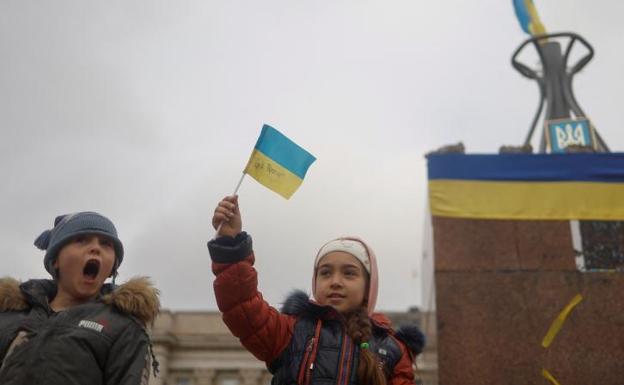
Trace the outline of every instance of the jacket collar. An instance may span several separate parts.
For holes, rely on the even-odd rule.
[[[281,309],[281,313],[297,316],[325,319],[342,319],[343,317],[333,308],[329,306],[320,305],[309,298],[308,294],[299,290],[294,291],[288,296]],[[391,322],[383,313],[373,313],[370,318],[374,328],[387,331],[391,330]]]
[[[337,316],[337,312],[331,306],[324,306],[312,301],[306,293],[299,290],[295,290],[288,296],[281,309],[281,312],[285,314],[297,316],[306,316],[316,318],[334,318]]]
[[[115,307],[124,314],[136,317],[144,324],[151,324],[155,319],[160,309],[159,292],[152,284],[147,277],[134,278],[119,286],[108,284],[103,286],[97,299],[107,304]],[[33,279],[23,283],[11,278],[1,278],[0,283],[0,311],[23,311],[38,306],[49,307],[49,301],[56,295],[57,287],[55,281],[43,279]]]

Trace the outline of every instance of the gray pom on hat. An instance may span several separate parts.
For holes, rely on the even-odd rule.
[[[46,250],[44,261],[44,267],[54,278],[56,275],[53,265],[61,248],[75,236],[83,234],[96,234],[103,235],[109,238],[113,241],[116,257],[113,269],[113,276],[117,270],[123,259],[123,246],[117,235],[116,229],[113,223],[107,218],[95,212],[80,212],[78,213],[63,215],[56,217],[53,228],[42,232],[34,241],[34,245],[41,250]]]

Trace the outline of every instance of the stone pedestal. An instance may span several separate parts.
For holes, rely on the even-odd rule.
[[[546,370],[560,385],[584,385],[588,384],[621,385],[624,377],[624,295],[624,274],[620,272],[606,273],[577,271],[569,221],[477,220],[433,217],[434,238],[439,381],[441,385],[501,385],[552,384],[542,373]],[[554,320],[578,293],[584,298],[569,314],[551,345],[546,348],[542,346],[542,341]]]

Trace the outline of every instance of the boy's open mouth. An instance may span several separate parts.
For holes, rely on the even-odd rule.
[[[100,268],[100,264],[99,260],[95,259],[91,259],[89,260],[88,260],[83,270],[83,274],[86,278],[91,279],[95,279],[97,276],[99,272]]]

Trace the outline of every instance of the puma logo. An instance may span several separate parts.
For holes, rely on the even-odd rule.
[[[98,332],[102,332],[104,326],[96,322],[87,320],[81,320],[78,325],[80,327],[86,328],[94,330]]]

